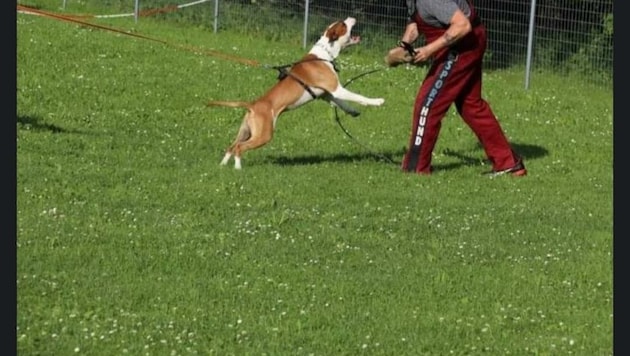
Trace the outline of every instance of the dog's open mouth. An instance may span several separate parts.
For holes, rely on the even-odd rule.
[[[357,44],[361,41],[361,37],[358,35],[352,35],[349,39],[343,46],[344,47],[346,47]]]

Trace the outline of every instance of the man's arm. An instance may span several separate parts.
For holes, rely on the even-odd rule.
[[[422,62],[431,58],[434,54],[443,49],[452,45],[472,31],[472,27],[470,21],[462,11],[457,9],[451,18],[448,29],[445,32],[443,36],[432,42],[427,44],[424,46],[416,49],[416,54],[414,57],[414,62]]]
[[[415,22],[409,22],[406,26],[400,44],[396,47],[390,50],[386,56],[385,59],[386,64],[392,67],[396,66],[403,63],[409,63],[413,61],[413,57],[408,48],[402,43],[404,42],[412,49],[411,45],[419,36],[419,32],[417,26]]]
[[[402,43],[403,42],[407,43],[411,48],[411,43],[415,41],[419,37],[419,32],[417,26],[415,22],[409,22],[406,27],[402,37],[401,44],[398,46],[390,50],[386,56],[385,59],[386,64],[392,67],[396,66],[403,63],[409,63],[413,61],[413,56],[408,50]]]
[[[407,24],[407,25],[401,40],[410,44],[412,43],[418,38],[419,34],[417,26],[415,22],[411,22]]]

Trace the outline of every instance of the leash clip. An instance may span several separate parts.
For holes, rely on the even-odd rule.
[[[398,46],[401,47],[407,51],[412,57],[416,55],[416,52],[414,48],[410,43],[401,40],[399,41],[398,42]]]

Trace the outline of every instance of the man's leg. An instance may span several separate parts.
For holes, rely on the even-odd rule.
[[[415,100],[410,138],[408,149],[403,159],[402,168],[405,171],[423,174],[431,174],[431,167],[432,153],[438,138],[442,120],[458,94],[458,81],[453,79],[453,74],[458,71],[457,56],[454,52],[444,62],[434,65],[429,71],[419,90]]]
[[[472,73],[467,85],[463,89],[455,102],[457,110],[460,115],[478,138],[488,158],[492,162],[493,170],[499,171],[511,168],[518,164],[519,157],[513,151],[511,146],[489,104],[481,97],[482,77],[481,65],[478,65]]]
[[[461,80],[464,84],[460,91],[455,103],[458,112],[477,137],[493,167],[493,171],[497,172],[513,168],[522,163],[517,155],[513,151],[496,117],[492,111],[489,104],[482,98],[482,63],[487,43],[485,26],[481,25],[474,28],[474,36],[469,37],[470,42],[464,44],[469,49],[460,55],[460,61],[468,67],[466,78]]]

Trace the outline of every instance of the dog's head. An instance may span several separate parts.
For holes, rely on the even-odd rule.
[[[358,36],[351,36],[352,29],[356,23],[356,19],[351,17],[347,17],[344,21],[337,21],[328,26],[328,27],[322,36],[326,37],[331,45],[336,41],[341,48],[347,47],[349,45],[358,43],[360,39]]]
[[[322,35],[316,45],[323,47],[333,59],[336,58],[342,49],[349,46],[360,42],[360,37],[352,35],[352,29],[356,23],[356,19],[352,17],[349,17],[342,21],[337,21],[329,25]]]

